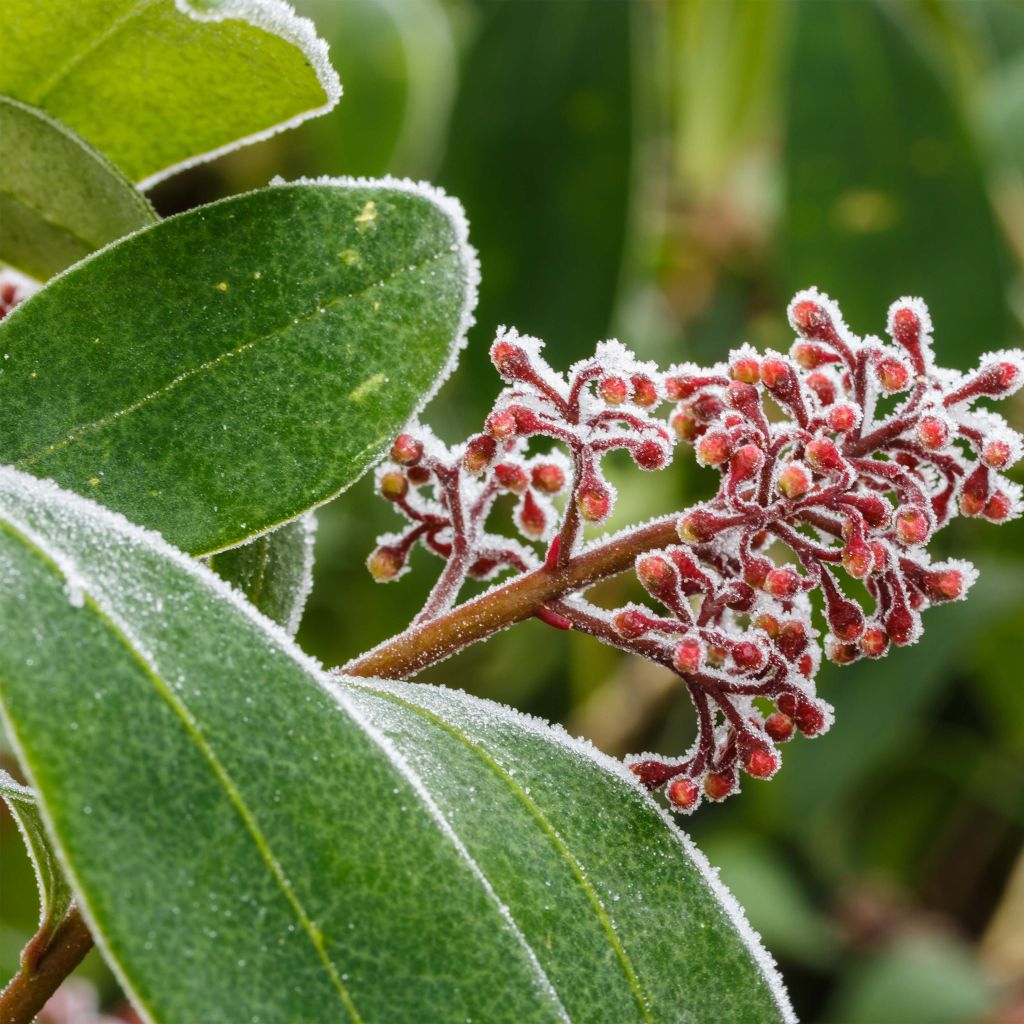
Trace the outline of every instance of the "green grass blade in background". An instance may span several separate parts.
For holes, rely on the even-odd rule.
[[[919,294],[929,303],[938,339],[954,365],[966,368],[982,353],[1004,343],[1008,326],[1005,289],[1008,267],[988,197],[979,157],[943,80],[911,40],[875,3],[803,3],[794,5],[795,35],[789,57],[788,111],[784,157],[786,203],[781,241],[784,294],[814,283],[838,299],[854,331],[881,333],[887,304],[900,295]]]
[[[0,350],[7,356],[0,382],[0,460],[95,498],[195,555],[237,545],[330,499],[366,471],[451,368],[475,301],[476,264],[459,204],[428,188],[392,181],[328,180],[275,187],[239,196],[161,222],[96,254],[60,277],[0,323]]]
[[[202,566],[100,506],[9,468],[0,471],[0,706],[88,920],[111,963],[150,1020],[177,1023],[203,1020],[528,1021],[773,1021],[793,1019],[774,969],[701,857],[617,764],[539,722],[457,694],[403,685],[332,683],[275,628]]]
[[[42,112],[5,96],[0,96],[0,260],[42,281],[108,243],[156,221],[156,216],[149,204],[116,167],[72,131]]]
[[[218,553],[207,560],[207,565],[223,579],[240,590],[257,609],[284,628],[288,636],[295,636],[306,602],[312,588],[316,515],[312,512],[242,546]]]
[[[0,767],[0,800],[6,803],[21,833],[34,870],[39,892],[39,910],[40,928],[48,924],[48,931],[55,929],[66,913],[73,899],[73,894],[45,829],[40,813],[36,796],[30,788],[21,785]]]
[[[327,60],[327,49],[308,20],[296,17],[288,5],[274,0],[75,0],[6,0],[0,42],[0,91],[44,110],[72,128],[113,161],[133,180],[149,185],[180,168],[280,130],[333,108],[340,94],[337,76]]]

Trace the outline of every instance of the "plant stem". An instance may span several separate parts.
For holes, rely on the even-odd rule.
[[[619,535],[572,558],[563,566],[553,568],[546,566],[516,577],[506,584],[477,597],[430,621],[419,623],[335,670],[339,674],[384,678],[405,678],[512,624],[529,618],[541,607],[567,593],[579,591],[599,581],[630,569],[639,554],[677,543],[676,523],[679,515],[671,515],[639,529]]]
[[[86,924],[77,907],[72,905],[41,953],[28,956],[24,953],[19,971],[0,994],[0,1024],[30,1024],[67,976],[73,971],[93,946],[93,940]],[[35,944],[33,939],[26,947],[26,951]]]

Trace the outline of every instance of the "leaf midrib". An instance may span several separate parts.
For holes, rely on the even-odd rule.
[[[153,684],[156,694],[164,700],[178,718],[206,761],[234,807],[261,857],[294,912],[303,931],[313,947],[321,964],[339,995],[340,1000],[354,1024],[362,1024],[362,1020],[344,983],[327,954],[322,936],[291,886],[258,823],[228,772],[194,721],[186,706],[163,681],[157,670],[130,639],[130,633],[120,623],[117,616],[103,608],[93,596],[87,581],[83,591],[85,605],[92,609],[113,637],[137,663]],[[66,579],[66,575],[54,558],[33,539],[31,530],[17,525],[9,518],[2,518],[0,527],[33,552],[59,576]],[[82,895],[86,890],[76,876],[75,890],[88,908],[88,899]],[[77,875],[68,865],[68,874]]]
[[[350,680],[350,684],[405,708],[435,724],[461,742],[478,756],[493,773],[506,783],[535,819],[562,859],[565,860],[591,905],[627,978],[631,991],[646,1022],[653,1024],[654,1020],[649,1011],[649,1004],[628,954],[621,942],[614,925],[595,890],[571,850],[534,800],[518,783],[487,751],[450,723],[427,709],[406,700],[391,691],[377,689],[362,680]]]
[[[342,303],[365,295],[377,288],[385,288],[403,276],[421,271],[431,264],[449,256],[450,250],[443,250],[417,263],[410,264],[361,289],[340,295],[311,311],[289,321],[273,331],[239,345],[233,349],[222,352],[214,358],[183,372],[166,384],[152,391],[140,399],[73,430],[63,438],[15,462],[14,468],[23,470],[49,455],[62,450],[90,432],[100,430],[114,421],[160,400],[171,393],[179,386],[237,356],[316,319]]]

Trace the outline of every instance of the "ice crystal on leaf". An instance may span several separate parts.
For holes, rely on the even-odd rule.
[[[668,667],[678,675],[697,709],[698,735],[691,749],[677,759],[645,754],[629,760],[633,772],[649,789],[663,788],[677,810],[692,811],[702,799],[721,800],[738,790],[740,773],[767,779],[781,767],[778,746],[799,732],[810,738],[828,731],[833,711],[814,691],[822,653],[838,664],[877,657],[920,638],[923,611],[932,604],[962,599],[975,579],[975,569],[964,560],[933,561],[926,548],[933,535],[958,514],[1001,522],[1020,514],[1021,489],[1002,474],[1022,455],[1022,439],[1000,416],[977,402],[1009,396],[1024,382],[1024,352],[992,352],[965,375],[936,365],[928,310],[921,298],[900,298],[887,312],[887,339],[854,336],[830,298],[812,288],[796,295],[787,312],[796,337],[787,353],[736,348],[724,363],[705,368],[687,364],[661,371],[612,340],[562,375],[545,363],[542,342],[502,327],[491,348],[491,359],[506,384],[479,434],[450,449],[417,423],[397,439],[377,478],[380,492],[408,520],[406,529],[382,538],[368,565],[376,580],[389,581],[402,574],[417,543],[447,562],[418,622],[428,621],[450,610],[466,577],[487,579],[504,571],[559,574],[579,555],[582,525],[606,521],[617,498],[600,465],[606,452],[624,448],[643,471],[667,467],[674,443],[692,444],[699,464],[721,473],[717,495],[675,517],[679,543],[648,545],[636,527],[636,572],[654,607],[633,604],[610,612],[588,602],[578,582],[534,612],[558,628],[576,628]],[[502,492],[517,496],[512,519],[522,542],[487,529],[492,508]],[[813,626],[809,594],[817,589],[823,597],[825,636]],[[871,597],[867,606],[847,593],[851,580]],[[675,403],[666,420],[655,412],[667,400]]]

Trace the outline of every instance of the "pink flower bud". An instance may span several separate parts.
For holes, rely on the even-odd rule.
[[[887,393],[897,393],[904,390],[908,386],[911,376],[910,368],[901,360],[891,357],[883,357],[875,366],[876,376],[883,390]]]
[[[595,481],[581,487],[576,496],[576,502],[579,513],[585,521],[597,524],[607,518],[611,510],[611,495],[607,488]]]
[[[826,438],[818,437],[808,442],[805,446],[804,453],[807,461],[813,470],[822,474],[830,474],[842,469],[842,459],[834,442]]]
[[[684,639],[678,643],[673,652],[673,665],[680,674],[691,674],[698,671],[704,662],[704,652],[699,641],[692,639]]]
[[[830,410],[828,416],[829,428],[837,432],[847,432],[856,427],[860,419],[859,412],[851,405],[838,405]]]
[[[842,563],[848,574],[857,579],[863,579],[870,573],[874,565],[873,551],[870,545],[864,541],[856,538],[852,538],[844,546],[842,554]]]
[[[494,467],[494,475],[497,482],[502,489],[518,494],[524,492],[529,482],[526,474],[521,466],[509,463],[501,463]]]
[[[933,451],[943,448],[948,444],[950,436],[949,426],[944,420],[934,416],[923,416],[917,425],[916,432],[919,443],[928,450]]]
[[[689,811],[695,807],[700,797],[700,791],[692,779],[685,777],[674,779],[667,787],[666,794],[672,805],[680,810]]]
[[[753,444],[746,444],[738,448],[732,455],[730,466],[733,475],[740,480],[749,479],[759,472],[764,462],[764,455],[760,448]]]
[[[598,391],[601,397],[609,405],[619,405],[627,399],[629,391],[627,383],[621,376],[606,376],[598,383]]]
[[[787,567],[773,569],[768,573],[764,583],[764,590],[773,596],[779,598],[786,598],[794,596],[798,591],[801,579],[798,573]]]
[[[991,439],[984,443],[981,454],[981,459],[984,464],[992,469],[1001,470],[1006,468],[1010,463],[1013,452],[1011,446],[1007,441],[1000,439]]]
[[[519,507],[517,518],[519,527],[525,536],[536,539],[543,535],[547,527],[547,517],[544,510],[529,491],[527,490]]]
[[[887,633],[876,625],[866,629],[860,639],[859,646],[864,655],[871,658],[878,658],[884,655],[889,645],[889,638]]]
[[[492,437],[498,439],[504,439],[514,436],[517,431],[517,423],[515,415],[510,410],[500,410],[489,414],[485,424],[485,430]]]
[[[729,435],[719,432],[713,432],[704,435],[697,444],[697,460],[703,465],[715,467],[720,465],[727,461],[731,453],[732,445]]]
[[[744,768],[749,775],[756,778],[768,778],[778,769],[779,763],[778,757],[765,747],[758,746],[752,748],[747,754],[744,760]]]
[[[632,639],[642,636],[648,632],[652,625],[651,620],[641,612],[635,609],[624,609],[616,614],[612,621],[613,628],[623,638]]]
[[[636,570],[639,580],[649,592],[655,596],[666,595],[674,591],[676,583],[676,577],[671,565],[665,557],[655,554],[642,556],[636,563]]]
[[[498,341],[492,345],[490,353],[492,362],[502,377],[512,380],[518,380],[530,374],[530,366],[528,358],[524,350],[516,344],[506,341]]]
[[[655,382],[648,376],[640,374],[631,376],[632,394],[632,401],[637,405],[647,408],[657,405],[660,400]]]
[[[711,772],[704,779],[704,792],[711,799],[715,801],[725,800],[734,789],[736,784],[734,777],[721,772]]]
[[[899,511],[895,518],[895,531],[900,542],[907,546],[915,546],[924,543],[928,538],[930,530],[930,523],[924,512],[918,509],[909,508]]]
[[[763,360],[761,364],[761,381],[771,392],[776,393],[783,397],[789,397],[795,390],[795,374],[790,364],[781,358],[770,357]]]

